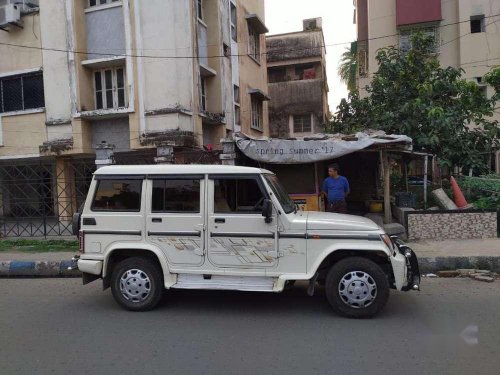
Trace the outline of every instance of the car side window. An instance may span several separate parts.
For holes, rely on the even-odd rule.
[[[97,186],[95,195],[91,207],[91,211],[111,211],[134,212],[139,212],[141,205],[141,193],[143,180],[111,179],[107,180],[99,180]]]
[[[152,212],[157,213],[162,212],[181,213],[185,212],[190,213],[200,213],[200,180],[196,179],[161,179],[159,180],[153,180],[152,203]]]
[[[261,186],[256,178],[216,178],[214,181],[214,213],[259,213],[262,211],[262,207],[265,196],[262,190]]]

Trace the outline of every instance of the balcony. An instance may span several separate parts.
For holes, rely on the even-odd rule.
[[[396,0],[396,22],[398,27],[407,25],[430,22],[436,22],[441,21],[442,17],[441,6],[441,0],[421,0],[417,1],[413,0]]]
[[[323,96],[326,95],[326,82],[322,79],[311,79],[309,80],[293,81],[273,83],[269,83],[270,108],[274,111],[282,111],[291,113],[295,110],[299,109],[305,113],[308,112],[323,112]]]

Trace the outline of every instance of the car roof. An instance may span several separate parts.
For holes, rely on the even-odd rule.
[[[252,174],[273,173],[267,170],[258,168],[238,166],[214,165],[172,165],[164,164],[162,165],[115,165],[102,167],[96,170],[95,175],[143,175],[166,174],[175,174],[179,175],[186,174]]]

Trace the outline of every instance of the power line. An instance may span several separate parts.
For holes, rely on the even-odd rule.
[[[253,54],[249,53],[247,54],[229,54],[205,56],[160,56],[136,54],[124,54],[116,55],[118,57],[145,58],[154,59],[190,59],[209,58],[240,57],[250,56]],[[112,54],[86,50],[84,51],[45,47],[23,45],[19,44],[0,42],[0,45],[21,48],[57,52],[63,53],[86,54],[109,57],[114,55]],[[331,44],[327,44],[302,48],[286,49],[263,52],[255,55],[263,56],[271,54],[300,51],[314,50],[317,49],[344,45],[352,43],[352,41],[347,42],[342,42]],[[357,42],[363,42],[377,40],[396,36],[400,35],[397,33],[365,39],[357,40]],[[470,20],[465,20],[434,26],[437,28],[441,28],[470,22]],[[467,33],[441,45],[443,46],[469,34]],[[483,17],[486,19],[500,16],[500,13]],[[487,24],[489,25],[497,21]]]

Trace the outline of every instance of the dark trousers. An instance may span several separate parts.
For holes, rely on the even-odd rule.
[[[327,209],[328,212],[339,213],[346,214],[347,212],[347,205],[345,200],[340,201],[328,202]]]

